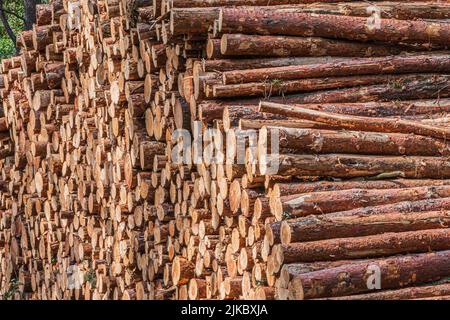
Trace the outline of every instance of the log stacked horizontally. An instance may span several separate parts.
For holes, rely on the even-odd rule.
[[[269,6],[266,0],[54,0],[38,6],[35,27],[18,35],[19,55],[2,61],[0,82],[2,103],[0,114],[0,296],[11,299],[443,299],[450,297],[450,227],[450,144],[450,50],[450,3],[443,1],[343,1],[271,0]],[[373,270],[380,273],[380,287],[368,286]],[[188,142],[189,137],[201,142],[202,148]],[[280,153],[270,151],[278,144]]]

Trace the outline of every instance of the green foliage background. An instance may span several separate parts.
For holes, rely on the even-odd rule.
[[[2,23],[0,21],[0,59],[11,56],[15,53],[15,48],[13,43],[8,36]],[[4,8],[8,10],[17,14],[18,16],[23,17],[24,15],[24,9],[23,0],[4,0]],[[23,20],[19,19],[13,15],[6,13],[9,23],[16,35],[18,34],[23,30],[24,26]]]

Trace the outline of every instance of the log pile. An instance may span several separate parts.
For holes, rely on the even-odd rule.
[[[18,37],[19,55],[2,61],[0,82],[2,102],[0,117],[0,296],[11,299],[441,299],[450,297],[450,286],[445,280],[450,274],[450,173],[449,158],[450,66],[450,5],[443,1],[374,1],[380,10],[366,2],[290,0],[214,0],[54,0],[38,6],[35,26]],[[370,287],[369,282],[379,274],[379,286]],[[280,153],[271,152],[277,144]]]

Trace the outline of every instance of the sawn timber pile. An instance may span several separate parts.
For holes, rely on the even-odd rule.
[[[450,114],[450,5],[447,1],[377,1],[367,2],[286,0],[210,0],[54,0],[38,6],[35,27],[18,35],[19,55],[2,61],[0,82],[2,102],[0,118],[0,296],[9,299],[447,299],[450,295],[450,169],[449,160]],[[188,144],[188,134],[202,144]],[[185,156],[183,163],[177,160],[178,153]]]

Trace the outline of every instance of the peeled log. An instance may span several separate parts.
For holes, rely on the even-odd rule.
[[[353,116],[336,114],[303,108],[297,106],[295,107],[267,102],[261,102],[260,107],[261,112],[273,113],[290,117],[325,123],[347,129],[354,130],[381,132],[385,132],[414,134],[433,137],[440,139],[450,139],[450,129],[428,125],[414,121],[398,119]]]
[[[219,25],[219,32],[224,33],[240,33],[268,35],[274,34],[283,35],[309,36],[344,39],[360,41],[378,41],[396,43],[413,43],[432,44],[446,46],[450,43],[450,24],[419,21],[388,19],[380,19],[379,26],[372,26],[365,17],[354,17],[346,16],[288,12],[278,11],[262,7],[258,8],[224,8],[220,10]]]
[[[343,296],[373,291],[377,289],[369,289],[367,285],[370,276],[373,276],[373,266],[380,268],[381,274],[381,288],[386,289],[394,289],[438,280],[450,274],[450,250],[440,252],[405,256],[374,260],[370,260],[342,266],[298,275],[294,276],[289,285],[290,299],[309,299],[336,296]]]
[[[326,56],[355,57],[383,56],[402,53],[402,48],[393,46],[378,44],[368,44],[341,40],[337,40],[315,37],[266,36],[235,34],[224,34],[221,39],[220,46],[221,54],[227,56],[247,56],[270,57],[284,57],[307,56],[315,57]]]

